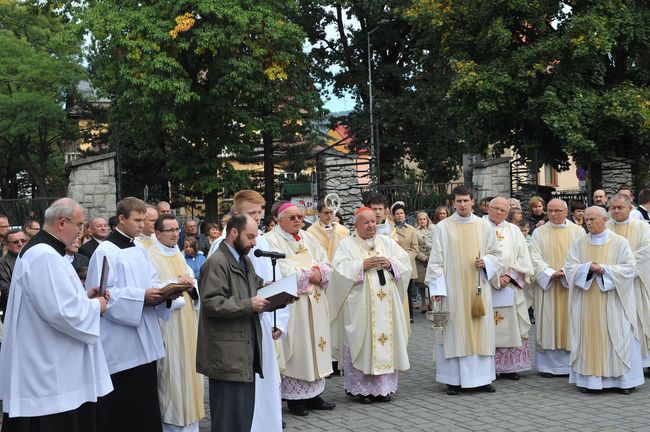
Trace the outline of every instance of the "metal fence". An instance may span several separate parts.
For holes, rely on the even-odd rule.
[[[4,199],[0,200],[0,213],[8,217],[10,225],[15,226],[21,226],[26,219],[33,219],[42,223],[45,210],[49,207],[49,205],[58,199],[57,197],[44,197],[42,198],[16,199]]]

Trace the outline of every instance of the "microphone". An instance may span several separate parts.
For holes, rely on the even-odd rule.
[[[269,251],[264,251],[260,249],[256,249],[253,254],[257,257],[265,257],[273,259],[282,259],[286,258],[286,254],[285,253]]]
[[[382,269],[378,269],[377,271],[379,280],[381,286],[384,286],[386,283],[384,272]]]

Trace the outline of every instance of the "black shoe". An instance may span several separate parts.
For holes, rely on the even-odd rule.
[[[540,377],[541,376],[545,378],[553,378],[554,376],[553,374],[545,372],[541,372],[543,373],[540,373]]]
[[[632,390],[636,389],[634,388],[626,388],[624,389],[618,389],[618,393],[620,394],[627,395],[631,394]]]
[[[309,413],[307,409],[306,404],[304,400],[290,400],[286,402],[290,413],[297,416],[307,416]]]
[[[333,361],[332,363],[332,367],[333,371],[332,375],[341,376],[341,372],[338,366],[338,361]]]
[[[447,392],[446,390],[447,395],[459,395],[461,387],[459,386],[451,385],[447,385]]]
[[[505,379],[512,380],[516,381],[520,379],[520,376],[515,372],[511,373],[500,373],[499,376],[500,378]]]
[[[334,402],[326,402],[319,396],[306,400],[306,408],[310,410],[330,410],[330,411],[334,409],[336,405]]]
[[[372,403],[372,400],[367,396],[359,396],[358,399],[361,404],[368,404]]]
[[[493,393],[497,390],[495,388],[492,384],[488,384],[481,387],[480,386],[480,390],[484,392]]]
[[[414,322],[413,318],[410,318],[410,323],[414,323]]]
[[[286,427],[286,423],[283,419],[282,421],[282,429],[285,429]]]
[[[370,397],[373,401],[378,402],[389,402],[391,401],[391,397],[389,393],[388,395],[372,396]]]

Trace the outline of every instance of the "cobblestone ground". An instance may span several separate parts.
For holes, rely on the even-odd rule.
[[[519,432],[538,431],[550,432],[581,431],[650,431],[650,386],[644,385],[628,396],[610,392],[582,395],[573,385],[569,385],[567,377],[543,378],[533,371],[523,373],[520,381],[496,380],[496,393],[465,392],[458,396],[447,396],[444,391],[446,387],[435,382],[435,366],[432,359],[432,331],[424,316],[417,311],[409,346],[411,370],[400,374],[398,392],[390,403],[376,403],[364,406],[346,397],[341,376],[328,379],[324,398],[337,403],[335,411],[311,411],[307,417],[296,417],[290,414],[284,404],[284,418],[287,424],[286,432],[301,431],[433,431],[515,431]],[[209,431],[209,419],[201,424],[201,431]]]

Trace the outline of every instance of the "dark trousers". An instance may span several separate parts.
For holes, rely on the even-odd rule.
[[[99,432],[162,432],[162,424],[158,392],[157,368],[156,361],[142,365],[110,375],[115,390],[98,400],[97,417]]]
[[[414,281],[415,280],[411,279],[408,286],[407,290],[407,294],[410,320],[411,319],[413,319],[413,303],[417,297],[417,292],[415,289]]]
[[[7,413],[3,413],[2,432],[97,432],[97,404],[93,402],[88,402],[83,404],[78,408],[74,410],[49,415],[34,417],[16,417],[10,418]]]
[[[249,432],[252,424],[255,401],[255,382],[232,382],[213,379],[209,379],[209,396],[211,420],[211,432],[220,432],[224,431],[235,432]]]

